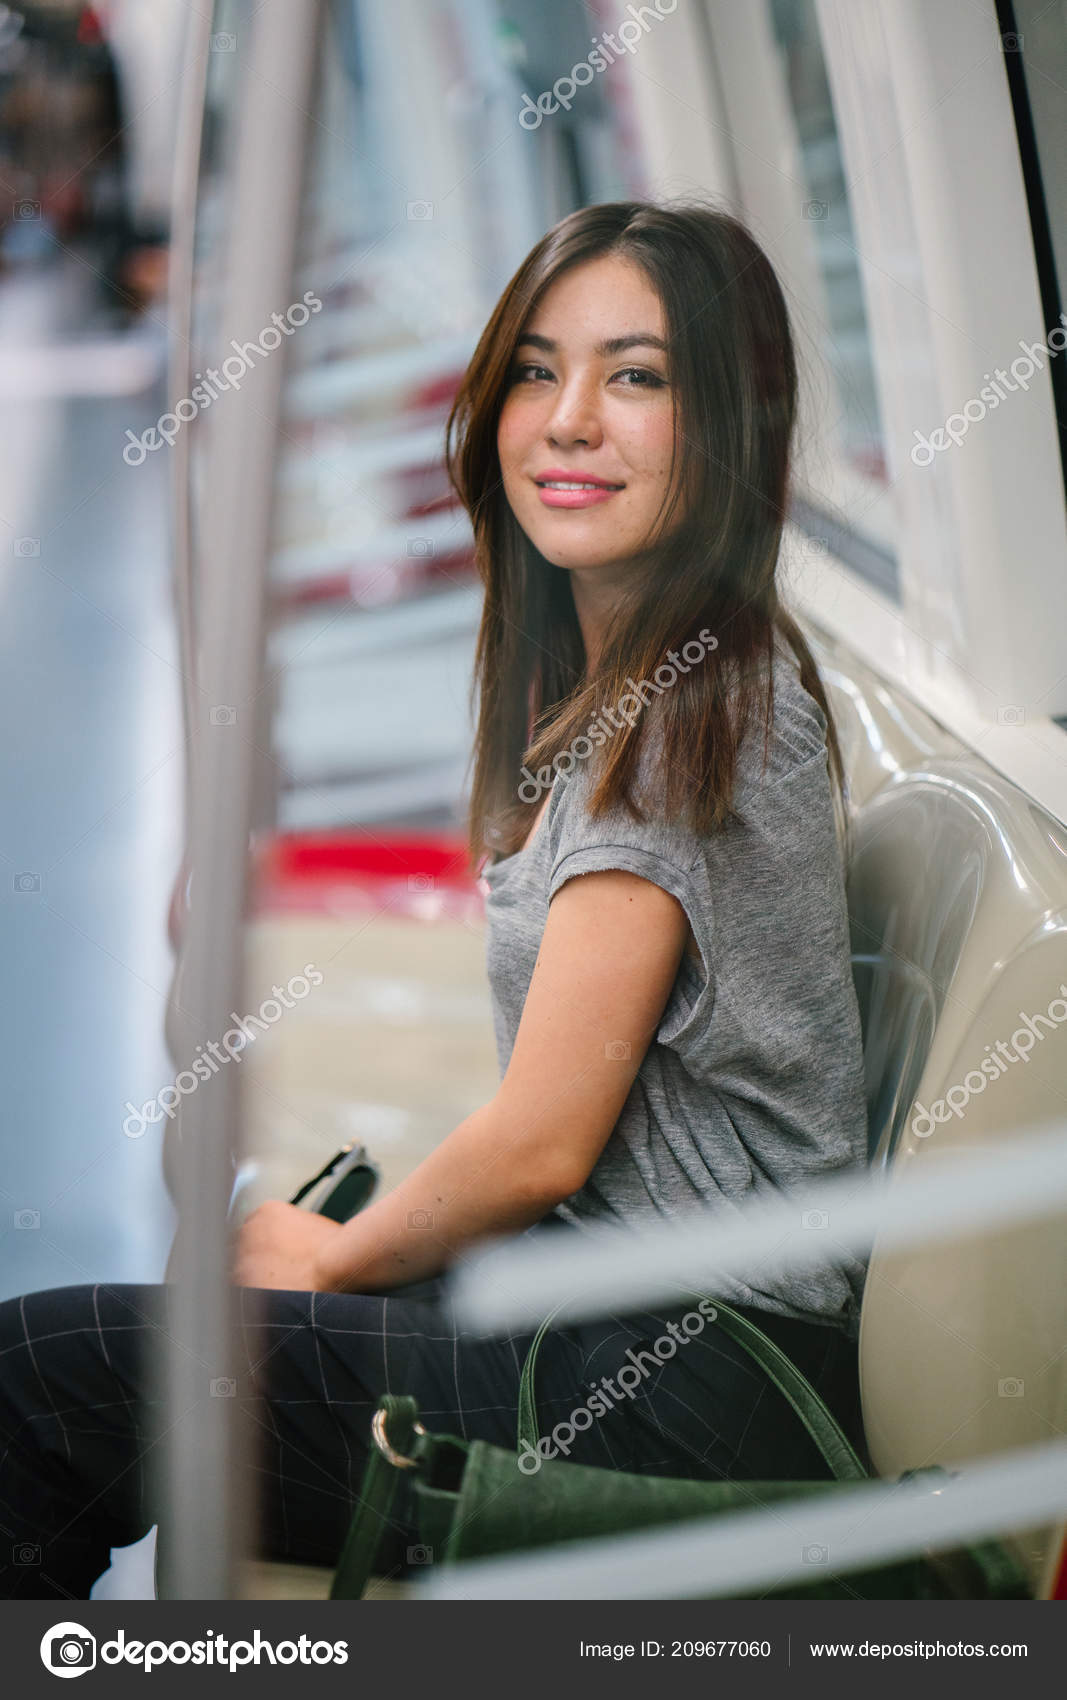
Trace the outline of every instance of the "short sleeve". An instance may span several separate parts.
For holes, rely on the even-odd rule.
[[[701,969],[686,950],[655,1038],[673,1044],[696,1030],[713,997],[712,916],[707,866],[697,834],[684,823],[668,819],[645,804],[646,820],[637,822],[622,803],[593,818],[588,806],[595,778],[587,763],[556,780],[561,789],[558,806],[547,819],[549,864],[548,902],[573,877],[595,872],[617,870],[629,872],[661,887],[682,904],[703,960]]]

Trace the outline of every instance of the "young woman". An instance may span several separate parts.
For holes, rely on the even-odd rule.
[[[450,471],[473,520],[486,596],[476,661],[480,703],[471,814],[474,865],[487,855],[488,965],[502,1084],[400,1186],[342,1226],[278,1202],[263,1205],[242,1228],[233,1265],[244,1318],[235,1407],[257,1457],[265,1552],[328,1565],[336,1561],[362,1477],[371,1414],[382,1391],[413,1393],[428,1426],[514,1446],[519,1378],[531,1334],[487,1338],[458,1329],[444,1274],[460,1252],[488,1236],[573,1232],[604,1219],[624,1225],[705,1210],[710,1234],[749,1199],[865,1163],[864,1079],[832,779],[842,773],[829,707],[808,647],[777,599],[776,567],[787,498],[796,380],[787,312],[771,265],[743,226],[719,211],[622,203],[579,210],[542,239],[508,286],[477,348],[450,420]],[[140,1538],[157,1518],[151,1463],[166,1415],[145,1397],[147,1343],[168,1322],[168,1288],[130,1285],[43,1291],[0,1306],[0,1505],[7,1595],[85,1598],[111,1547]],[[826,1471],[797,1417],[762,1373],[690,1298],[675,1307],[551,1330],[538,1365],[541,1435],[559,1431],[558,1455],[610,1468],[703,1478],[821,1477]],[[764,1270],[715,1290],[758,1322],[808,1374],[862,1448],[855,1349],[864,1265],[832,1245],[817,1271]],[[402,1565],[410,1535],[401,1516],[390,1530],[389,1567]],[[583,1428],[566,1421],[582,1405],[595,1415]]]

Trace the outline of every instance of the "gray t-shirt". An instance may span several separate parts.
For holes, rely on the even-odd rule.
[[[613,1219],[631,1223],[680,1215],[698,1205],[728,1217],[751,1196],[773,1194],[866,1161],[867,1125],[861,1031],[853,981],[842,860],[835,826],[822,710],[801,685],[792,657],[779,648],[775,662],[775,714],[764,773],[762,715],[741,744],[734,804],[743,821],[705,838],[680,821],[653,818],[636,823],[623,805],[594,820],[586,810],[595,755],[555,778],[547,811],[529,845],[486,866],[488,976],[501,1074],[508,1064],[552,897],[574,875],[619,868],[647,878],[673,895],[686,911],[707,972],[685,952],[662,1018],[606,1145],[583,1187],[551,1214],[573,1225]],[[761,1283],[720,1278],[714,1291],[726,1301],[843,1328],[856,1337],[866,1262],[838,1248],[833,1262],[804,1272],[770,1271]],[[635,795],[663,754],[650,716]]]

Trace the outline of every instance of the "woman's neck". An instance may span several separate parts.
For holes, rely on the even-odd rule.
[[[570,576],[573,601],[582,637],[586,660],[583,683],[591,678],[598,664],[607,628],[620,602],[633,587],[636,569],[634,562],[601,569],[572,569]]]

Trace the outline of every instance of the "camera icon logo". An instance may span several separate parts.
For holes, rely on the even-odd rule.
[[[14,218],[22,220],[30,220],[39,219],[41,212],[41,203],[31,200],[21,200],[16,202],[13,211]]]
[[[407,1224],[410,1229],[418,1230],[434,1229],[436,1219],[434,1212],[424,1209],[418,1209],[408,1212]]]
[[[1008,704],[997,709],[995,717],[1000,724],[1010,726],[1026,724],[1026,710],[1022,705]]]
[[[432,875],[423,873],[409,875],[407,880],[408,890],[413,893],[432,892],[435,888],[435,881]]]
[[[426,558],[433,557],[435,553],[435,546],[433,540],[422,538],[409,539],[407,547],[408,556],[415,558]]]
[[[211,50],[217,52],[232,52],[236,50],[237,40],[236,34],[228,32],[220,32],[213,35],[211,39]]]
[[[237,1390],[237,1381],[231,1377],[220,1377],[211,1379],[210,1384],[210,1393],[212,1397],[235,1397]]]
[[[14,1228],[21,1230],[34,1230],[40,1228],[40,1212],[35,1209],[21,1209],[14,1212]]]
[[[41,879],[39,874],[28,871],[23,871],[13,875],[13,891],[20,893],[32,893],[41,891]]]
[[[407,1548],[406,1556],[408,1565],[423,1564],[433,1563],[433,1549],[424,1545],[414,1545]]]
[[[15,539],[12,550],[16,557],[28,558],[33,557],[39,557],[41,552],[40,539],[26,537]]]
[[[407,216],[409,220],[423,220],[432,219],[434,214],[433,204],[423,201],[413,201],[407,203]]]
[[[815,1209],[803,1212],[802,1222],[804,1229],[823,1229],[828,1225],[829,1217],[826,1211]]]
[[[40,1654],[43,1664],[55,1675],[62,1678],[78,1677],[96,1666],[96,1638],[82,1625],[72,1622],[62,1622],[45,1632],[40,1644]]]
[[[610,1041],[605,1046],[605,1056],[607,1060],[629,1060],[633,1051],[630,1042],[622,1041]]]
[[[210,709],[209,720],[212,725],[219,726],[227,726],[235,724],[237,720],[237,709],[231,705],[215,705]]]
[[[37,1566],[41,1564],[42,1558],[42,1550],[39,1544],[21,1542],[14,1545],[12,1551],[12,1561],[14,1565],[29,1566]]]
[[[805,1546],[802,1550],[802,1559],[804,1563],[825,1564],[828,1560],[828,1548],[824,1545],[813,1544]]]
[[[1024,1396],[1025,1381],[1015,1377],[1006,1377],[998,1380],[998,1396],[1020,1398]]]
[[[803,215],[806,219],[826,219],[828,215],[828,203],[816,200],[804,202]]]

